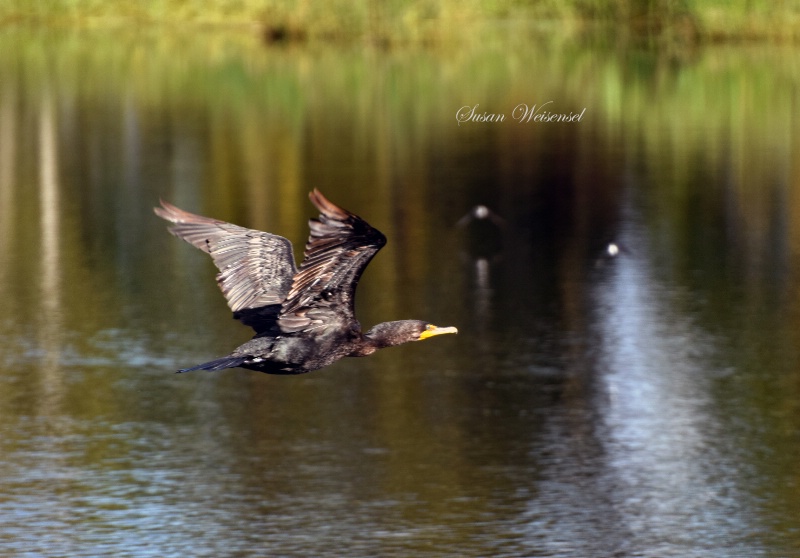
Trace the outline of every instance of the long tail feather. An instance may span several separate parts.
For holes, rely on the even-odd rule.
[[[229,368],[234,368],[239,366],[247,360],[247,357],[241,357],[227,356],[187,368],[178,370],[177,373],[181,373],[199,370],[217,371]]]

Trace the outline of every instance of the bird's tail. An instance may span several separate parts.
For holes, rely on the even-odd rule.
[[[177,373],[181,373],[199,370],[217,371],[229,368],[234,368],[239,366],[247,360],[247,357],[239,356],[227,356],[224,357],[183,369],[178,370]]]

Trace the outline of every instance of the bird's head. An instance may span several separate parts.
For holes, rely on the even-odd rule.
[[[421,320],[402,320],[382,323],[373,327],[364,334],[364,338],[368,341],[376,348],[383,348],[397,345],[412,341],[419,341],[443,334],[456,333],[459,331],[454,327],[439,327]]]

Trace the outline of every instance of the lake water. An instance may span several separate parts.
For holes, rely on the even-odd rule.
[[[800,549],[800,236],[800,57],[793,49],[750,45],[643,49],[598,37],[558,37],[515,25],[433,47],[390,50],[322,45],[267,48],[250,35],[6,30],[0,32],[0,528],[0,554],[23,556],[310,556],[787,557]],[[357,309],[362,324],[412,317],[458,328],[461,333],[345,361],[303,377],[275,377],[244,370],[176,375],[172,371],[225,354],[250,335],[230,317],[207,256],[170,236],[152,210],[161,197],[191,211],[285,235],[301,250],[313,212],[306,193],[316,187],[384,232],[390,240],[361,280]],[[512,115],[520,103],[557,113],[583,113],[579,122],[517,122]],[[458,110],[476,105],[496,121],[457,121]],[[495,221],[464,218],[478,204],[492,209]]]

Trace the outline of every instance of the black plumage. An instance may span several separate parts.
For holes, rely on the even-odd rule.
[[[155,213],[173,224],[169,229],[171,233],[210,254],[219,271],[217,281],[236,319],[256,330],[255,337],[224,357],[181,370],[217,370],[240,367],[273,374],[301,374],[324,367],[346,356],[366,356],[379,349],[442,334],[458,332],[454,327],[441,328],[419,320],[404,320],[382,323],[363,333],[354,311],[355,289],[366,265],[386,243],[385,236],[359,217],[333,204],[316,189],[308,196],[320,212],[319,218],[309,220],[310,234],[299,270],[295,265],[291,243],[281,236],[245,228],[222,221],[189,213],[163,201]]]

